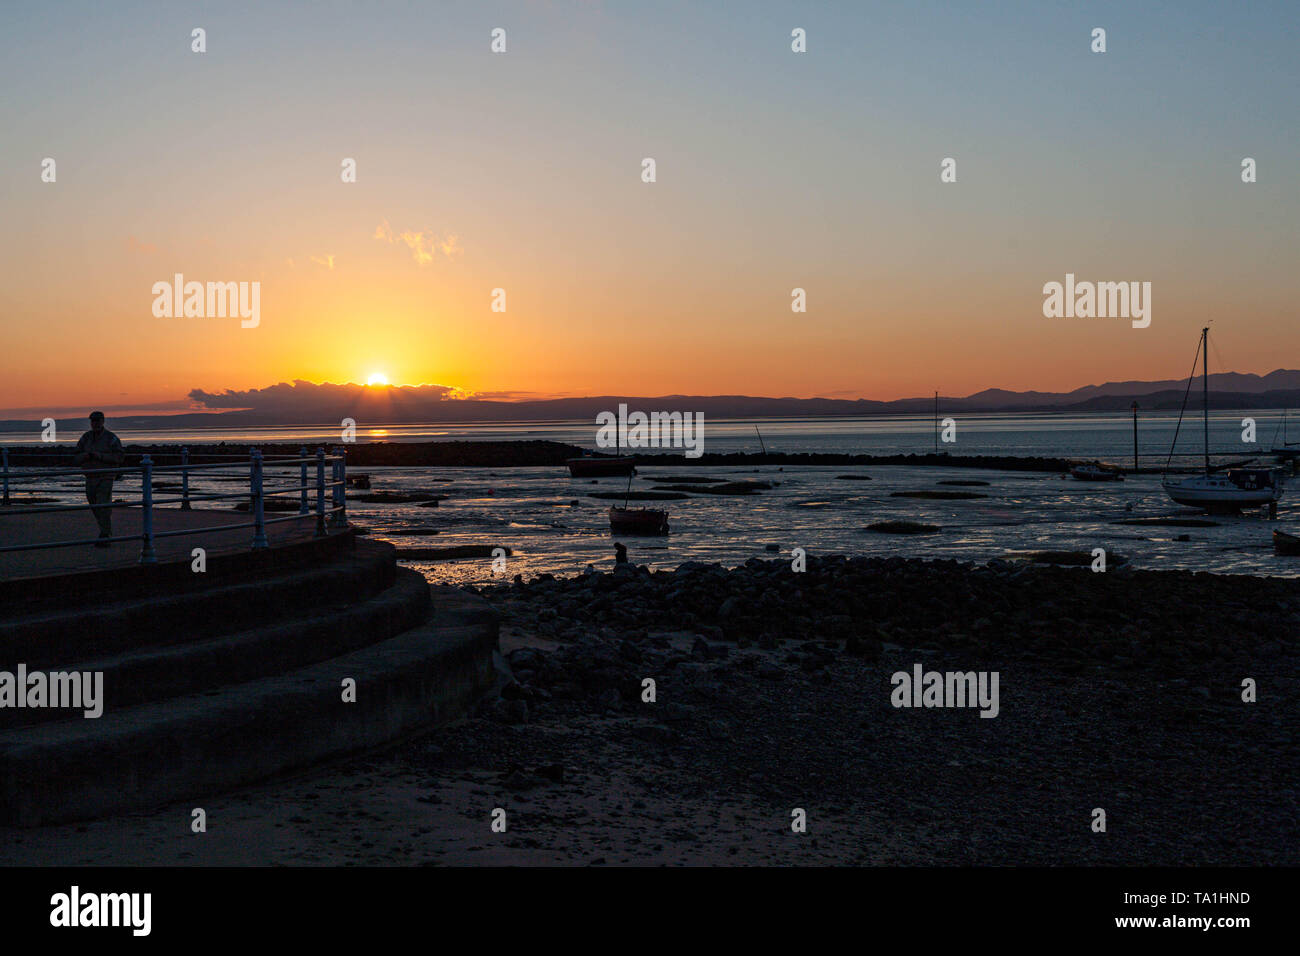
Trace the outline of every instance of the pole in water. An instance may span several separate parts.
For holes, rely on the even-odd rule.
[[[1139,405],[1135,400],[1132,404],[1133,428],[1133,472],[1136,476],[1138,472],[1138,420],[1137,416]]]
[[[763,456],[766,457],[766,452],[765,445],[761,436],[761,433],[756,424],[755,429],[757,434],[760,442],[760,447],[761,447]]]
[[[939,451],[939,394],[936,389],[934,401],[934,449],[936,455]]]

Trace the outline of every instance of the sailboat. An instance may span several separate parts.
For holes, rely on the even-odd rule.
[[[1187,389],[1162,483],[1167,494],[1178,504],[1202,508],[1208,511],[1232,513],[1242,509],[1276,503],[1283,493],[1283,478],[1272,468],[1230,467],[1225,474],[1215,474],[1210,465],[1208,433],[1208,328],[1203,328],[1197,354],[1202,359],[1203,395],[1204,474],[1172,481],[1167,474],[1168,465],[1172,457],[1195,372],[1195,359]]]
[[[1271,454],[1284,461],[1300,458],[1300,442],[1287,442],[1287,410],[1284,408],[1279,428],[1282,433],[1283,443],[1279,446],[1277,442],[1277,432],[1275,431],[1273,446],[1270,450]]]
[[[669,533],[668,520],[668,511],[664,509],[640,508],[629,508],[626,495],[622,507],[611,506],[609,510],[609,518],[612,535],[665,535]],[[629,474],[627,494],[630,495],[631,479]]]

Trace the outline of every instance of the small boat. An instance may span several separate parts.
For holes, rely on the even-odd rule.
[[[1229,467],[1224,475],[1211,468],[1208,437],[1208,328],[1203,328],[1197,354],[1202,359],[1203,397],[1204,474],[1173,481],[1167,475],[1162,478],[1162,486],[1171,499],[1179,504],[1200,508],[1215,513],[1234,513],[1242,509],[1267,505],[1274,506],[1284,491],[1284,479],[1276,468]],[[1180,430],[1186,403],[1186,394],[1178,422]],[[1165,472],[1174,452],[1172,445]],[[1188,391],[1193,380],[1189,378]]]
[[[367,490],[371,488],[371,480],[369,474],[361,473],[351,474],[346,476],[346,485],[353,488]]]
[[[1273,544],[1275,552],[1280,555],[1300,556],[1300,537],[1280,531],[1273,530]]]
[[[1287,410],[1284,409],[1279,428],[1282,433],[1282,444],[1278,444],[1276,431],[1274,437],[1273,446],[1270,450],[1270,454],[1285,462],[1300,458],[1300,442],[1287,442]]]
[[[567,459],[566,464],[572,477],[579,478],[621,476],[635,475],[634,458],[622,456],[613,457],[584,454],[582,457]]]
[[[1070,467],[1070,474],[1074,479],[1084,481],[1123,481],[1122,469],[1117,466],[1096,461],[1090,462],[1071,462]]]
[[[1263,506],[1278,501],[1283,491],[1282,483],[1273,468],[1239,468],[1230,470],[1225,474],[1208,474],[1187,478],[1177,482],[1165,481],[1164,487],[1167,494],[1177,503],[1213,512],[1230,513],[1246,508]]]
[[[613,506],[609,511],[611,533],[633,535],[662,535],[668,533],[668,511],[660,509],[639,508],[635,509]]]

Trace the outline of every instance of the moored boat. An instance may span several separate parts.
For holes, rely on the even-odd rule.
[[[1278,444],[1276,431],[1274,437],[1273,446],[1270,450],[1270,454],[1276,456],[1280,461],[1287,462],[1300,458],[1300,442],[1287,442],[1287,410],[1284,408],[1279,428],[1282,434],[1282,443]]]
[[[1273,544],[1275,552],[1280,555],[1300,556],[1300,536],[1293,535],[1282,531],[1273,530]]]
[[[1088,481],[1118,481],[1123,480],[1122,470],[1117,466],[1096,461],[1070,463],[1070,475],[1077,480]]]
[[[1203,328],[1197,354],[1202,359],[1203,389],[1203,443],[1204,465],[1202,474],[1172,481],[1167,475],[1162,480],[1162,486],[1171,499],[1177,503],[1218,513],[1232,513],[1242,509],[1267,505],[1273,509],[1284,491],[1284,480],[1278,469],[1258,467],[1232,467],[1222,474],[1211,468],[1208,435],[1208,328]],[[1186,393],[1179,419],[1180,430],[1186,402]],[[1171,445],[1169,460],[1174,455]],[[1188,393],[1193,381],[1189,378]]]
[[[669,533],[667,510],[640,508],[635,509],[614,506],[609,509],[610,531],[615,534],[644,535],[660,535]]]
[[[582,457],[567,459],[566,464],[572,478],[596,477],[628,476],[635,474],[634,458],[624,456],[608,457],[585,454]]]

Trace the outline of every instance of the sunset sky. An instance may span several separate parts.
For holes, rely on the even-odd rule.
[[[1300,366],[1300,318],[1295,287],[1300,236],[1300,5],[1291,3],[538,3],[78,3],[6,5],[0,26],[0,322],[0,414],[188,406],[188,391],[261,388],[281,381],[439,383],[467,392],[526,396],[714,394],[896,398],[934,391],[960,396],[987,387],[1059,391],[1110,380],[1179,378],[1187,373],[1199,328],[1211,319],[1220,369],[1261,373]],[[244,330],[237,319],[154,317],[152,286],[178,272],[188,279],[261,282],[260,326]],[[1042,286],[1070,272],[1082,280],[1152,282],[1153,321],[1044,318]],[[489,52],[491,28],[506,28],[508,53]],[[807,289],[808,314],[791,313],[791,288]],[[942,158],[957,159],[957,183],[939,183]],[[1242,157],[1258,160],[1258,183],[1241,183]],[[807,29],[808,53],[790,52],[792,28]],[[1090,31],[1106,28],[1108,52],[1090,52]],[[207,30],[207,53],[190,52],[192,28]],[[357,183],[339,181],[343,158],[356,158]],[[42,158],[57,160],[57,183],[40,181]],[[656,159],[658,182],[641,182],[642,158]],[[505,314],[489,310],[496,287],[508,294]]]

